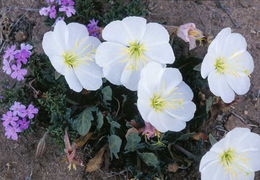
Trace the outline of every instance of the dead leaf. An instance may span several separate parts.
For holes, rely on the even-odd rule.
[[[172,164],[168,164],[168,170],[169,172],[173,172],[174,173],[178,170],[179,166],[177,163],[170,163]]]
[[[79,148],[83,147],[92,136],[93,134],[93,132],[89,132],[88,134],[79,138],[75,140],[76,147]]]
[[[46,140],[48,133],[49,132],[45,132],[43,136],[40,140],[37,146],[36,152],[35,156],[38,157],[42,156],[46,148]]]
[[[99,169],[100,169],[104,159],[103,158],[104,153],[107,147],[107,145],[106,145],[102,147],[95,156],[94,158],[93,158],[87,163],[86,168],[86,172],[93,172]]]
[[[204,140],[208,139],[208,136],[204,133],[200,132],[192,136],[193,139],[199,141],[200,140]]]

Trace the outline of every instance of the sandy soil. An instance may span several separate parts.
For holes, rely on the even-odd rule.
[[[232,106],[231,110],[225,113],[227,119],[221,119],[218,123],[215,118],[209,124],[204,131],[209,132],[213,131],[229,130],[236,126],[245,126],[260,134],[260,113],[259,109],[260,97],[260,70],[259,72],[260,64],[260,0],[224,0],[220,1],[214,0],[160,0],[156,1],[152,0],[148,0],[150,12],[148,16],[149,20],[172,25],[180,25],[184,23],[192,22],[196,24],[199,29],[208,34],[215,35],[224,27],[231,27],[233,31],[241,33],[247,40],[248,44],[248,48],[254,59],[255,65],[255,69],[251,79],[252,85],[249,93],[243,97],[239,98],[237,103]],[[37,144],[43,133],[40,131],[21,138],[18,142],[7,140],[4,136],[3,129],[0,127],[0,180],[8,180],[33,179],[37,180],[52,179],[63,180],[82,179],[82,168],[75,171],[68,171],[66,167],[66,163],[62,161],[64,157],[64,153],[54,145],[50,144],[47,149],[47,151],[41,159],[35,159],[34,155]],[[49,29],[42,24],[44,19],[38,15],[37,9],[41,7],[41,2],[38,0],[0,0],[0,15],[6,12],[8,17],[15,23],[17,18],[24,15],[33,25],[32,36],[29,36],[28,41],[33,43],[38,52],[42,50],[40,45],[43,33]],[[203,57],[206,52],[206,48],[200,48],[191,53]],[[25,11],[18,8],[32,8]],[[259,172],[255,179],[260,180]],[[221,125],[220,130],[215,125]],[[87,179],[102,179],[97,177]],[[4,75],[0,78],[6,78]],[[189,179],[197,179],[195,178],[186,178]]]

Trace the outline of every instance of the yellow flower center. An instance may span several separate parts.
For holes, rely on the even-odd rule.
[[[188,35],[191,36],[195,37],[202,36],[202,33],[200,31],[194,30],[190,30],[189,32],[188,30]]]
[[[216,69],[219,73],[223,73],[225,70],[225,62],[223,57],[219,57],[221,58],[217,58],[216,61],[215,65],[214,65]]]
[[[71,67],[75,67],[78,63],[77,64],[78,58],[78,56],[73,52],[64,52],[62,56],[63,56],[64,60],[64,62],[67,66]]]
[[[124,48],[122,54],[123,54],[127,55],[126,59],[120,60],[120,62],[129,62],[127,69],[132,70],[138,70],[140,65],[144,65],[143,66],[147,63],[146,61],[147,59],[145,55],[144,54],[146,50],[143,43],[140,43],[137,41],[127,43],[129,44],[127,48]]]
[[[244,153],[237,153],[234,149],[230,148],[220,154],[219,159],[220,157],[220,164],[223,166],[227,173],[228,173],[231,175],[232,179],[236,179],[240,172],[244,173],[245,175],[249,175],[254,172],[250,167],[248,162],[250,159],[245,157],[246,154]]]
[[[154,95],[151,99],[150,106],[157,112],[162,112],[163,110],[164,109],[165,109],[167,103],[165,99],[158,95]]]

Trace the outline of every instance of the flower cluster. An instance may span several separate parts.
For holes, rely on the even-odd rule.
[[[31,52],[32,46],[28,44],[24,44],[24,43],[20,45],[20,49],[18,50],[17,50],[15,45],[12,46],[6,49],[4,54],[3,57],[3,66],[2,68],[5,74],[10,75],[13,79],[17,79],[19,81],[24,80],[24,76],[27,74],[27,70],[23,68],[22,67],[22,66],[27,64],[29,59],[31,55]]]
[[[17,133],[21,132],[27,129],[28,129],[30,123],[30,119],[33,119],[38,112],[38,109],[36,108],[31,104],[27,107],[19,102],[15,102],[6,113],[2,115],[3,125],[5,128],[5,136],[9,139],[17,140],[18,139],[18,135]]]
[[[89,24],[87,24],[87,28],[89,32],[89,35],[92,36],[99,38],[100,38],[101,33],[101,29],[98,25],[99,21],[94,19],[93,19],[89,21]]]
[[[40,9],[39,13],[43,16],[49,16],[49,18],[54,19],[57,17],[57,13],[59,12],[63,13],[68,17],[70,17],[76,13],[75,6],[74,8],[75,3],[74,0],[45,0],[48,5],[47,7],[44,7]]]

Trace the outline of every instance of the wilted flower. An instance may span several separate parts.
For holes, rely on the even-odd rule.
[[[71,23],[67,25],[64,21],[59,21],[55,26],[53,31],[45,33],[42,44],[45,53],[46,53],[57,72],[65,76],[65,78],[70,88],[77,92],[79,92],[84,88],[88,90],[97,90],[102,84],[102,71],[100,67],[95,63],[95,53],[96,49],[100,42],[97,38],[89,36],[87,30],[85,26],[77,23]]]
[[[147,139],[153,138],[155,135],[156,137],[157,131],[155,128],[156,127],[153,127],[150,123],[146,122],[145,121],[145,125],[143,129],[142,130],[142,135],[144,135],[148,138]]]
[[[247,50],[247,45],[246,41],[242,35],[237,33],[231,33],[231,28],[225,28],[219,33],[209,46],[208,51],[202,63],[201,70],[201,74],[203,78],[208,77],[209,88],[214,95],[220,96],[225,103],[231,103],[235,98],[235,94],[242,95],[248,92],[250,86],[250,82],[249,75],[253,72],[254,66],[252,57]]]
[[[194,115],[196,108],[195,104],[191,101],[193,97],[193,92],[187,84],[182,81],[182,76],[178,69],[172,68],[164,68],[159,64],[154,62],[150,62],[142,71],[141,76],[138,87],[138,95],[137,106],[140,113],[144,121],[151,123],[157,130],[161,132],[172,131],[180,131],[185,128],[186,122],[192,119]]]
[[[127,17],[120,21],[114,21],[108,24],[104,29],[102,33],[103,39],[107,41],[103,43],[98,47],[96,55],[96,61],[99,66],[103,67],[103,71],[104,75],[110,82],[114,84],[119,85],[123,84],[127,88],[131,90],[137,90],[137,85],[140,78],[140,73],[144,66],[149,62],[155,61],[161,64],[166,64],[174,62],[175,58],[171,45],[169,43],[169,35],[166,29],[161,25],[157,23],[147,23],[145,18],[139,17]]]
[[[196,46],[196,40],[201,40],[204,36],[202,32],[198,29],[197,29],[195,24],[193,23],[186,23],[188,24],[184,24],[179,27],[177,32],[177,36],[182,39],[184,40],[184,41],[189,43],[189,49],[191,50],[195,48]]]
[[[209,152],[206,153],[201,160],[200,165],[201,179],[204,180],[250,180],[254,180],[255,171],[260,170],[260,135],[250,132],[250,130],[246,128],[236,128],[231,131],[221,140],[212,146]]]

